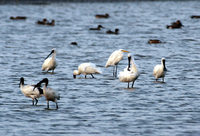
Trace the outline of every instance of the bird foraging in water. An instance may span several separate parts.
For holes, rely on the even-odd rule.
[[[46,57],[42,67],[42,71],[46,71],[49,72],[47,71],[52,70],[52,74],[54,71],[54,70],[57,66],[58,65],[56,57],[56,52],[57,54],[56,49],[52,49],[51,53]],[[52,57],[48,58],[51,54],[53,54]]]
[[[28,85],[24,86],[24,78],[22,77],[21,76],[19,86],[23,94],[27,97],[28,97],[32,98],[32,105],[34,105],[34,99],[36,101],[35,105],[37,105],[38,101],[37,98],[39,98],[43,96],[43,90],[39,87],[41,86],[37,86],[35,89],[33,88],[36,86],[34,85]],[[34,89],[34,91],[32,90]]]
[[[115,29],[115,32],[114,32],[110,30],[106,31],[107,34],[117,34],[115,35],[120,34],[118,33],[119,29]]]
[[[49,87],[47,87],[48,85],[48,80],[49,79],[45,78],[43,80],[38,83],[37,84],[33,90],[34,91],[36,87],[41,86],[42,83],[44,83],[43,92],[47,102],[47,109],[49,109],[49,101],[52,101],[56,103],[56,109],[58,109],[57,99],[58,100],[60,100],[60,95],[57,90],[53,89]]]
[[[93,78],[94,78],[93,74],[101,74],[102,73],[101,69],[97,67],[94,63],[83,63],[78,66],[78,70],[75,70],[73,73],[74,78],[76,78],[76,75],[80,75],[81,73],[85,75],[85,79],[87,75],[91,75],[92,77]]]
[[[164,82],[164,78],[166,74],[167,70],[165,64],[165,58],[162,58],[161,61],[161,65],[156,65],[153,70],[153,74],[156,79],[156,82],[158,78],[162,78],[163,83]]]
[[[171,23],[171,25],[167,25],[167,29],[174,29],[181,28],[183,26],[181,22],[179,21],[181,20],[177,20],[176,22]]]
[[[130,53],[129,55],[128,53],[128,67],[123,70],[125,71],[121,71],[119,75],[118,76],[120,81],[123,82],[128,82],[128,89],[129,87],[129,82],[132,82],[132,89],[134,84],[134,83],[138,78],[140,76],[140,72],[138,67],[136,63],[135,63],[133,58]],[[133,66],[130,66],[130,62],[131,64]]]
[[[115,51],[110,55],[110,58],[109,56],[108,60],[105,66],[106,68],[112,66],[114,66],[113,71],[113,76],[116,76],[117,74],[117,69],[118,63],[122,60],[123,56],[123,52],[130,52],[122,49],[120,49]],[[116,69],[115,71],[115,67],[116,65]]]

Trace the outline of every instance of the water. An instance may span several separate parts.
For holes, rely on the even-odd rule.
[[[155,1],[153,2],[107,3],[53,3],[49,5],[0,5],[0,44],[1,48],[0,55],[1,76],[0,80],[0,114],[1,118],[0,125],[0,129],[1,135],[17,136],[26,135],[160,135],[164,136],[173,135],[200,135],[200,97],[199,88],[200,42],[199,38],[200,20],[196,19],[191,19],[190,16],[199,14],[200,4],[198,1],[176,2],[169,2]],[[112,78],[112,68],[105,68],[106,61],[112,52],[121,48],[131,51],[141,71],[141,75],[135,83],[133,89],[127,89],[127,83],[120,82],[118,78]],[[20,77],[25,77],[25,84],[34,84],[46,77],[49,79],[49,86],[59,91],[61,99],[58,103],[59,109],[55,111],[55,103],[50,102],[50,110],[46,110],[46,101],[44,97],[40,98],[37,106],[32,106],[32,101],[21,93],[19,86],[19,81]],[[88,76],[86,80],[82,74],[77,79],[73,79],[73,71],[77,69],[78,65],[87,62],[92,62],[102,69],[103,74],[99,75],[95,75],[95,80]],[[42,64],[46,56],[50,53],[53,48],[56,48],[58,52],[57,56],[59,65],[55,70],[55,74],[51,74],[41,71]],[[154,83],[155,79],[152,75],[154,66],[160,63],[162,57],[166,58],[166,65],[168,72],[165,78],[165,83]],[[34,24],[38,20],[42,20],[44,17],[49,20],[56,19],[56,24],[54,27],[50,26],[41,26]],[[179,19],[184,26],[182,29],[170,30],[165,26]],[[127,53],[125,53],[123,59],[119,64],[118,71],[122,71],[127,65]],[[10,20],[9,16],[28,16],[27,20],[23,21]],[[94,14],[104,14],[109,13],[111,17],[108,19],[95,19]],[[114,30],[117,27],[120,31],[120,35],[109,35],[105,33],[109,29]],[[148,39],[159,39],[165,43],[160,44],[147,44]],[[105,27],[102,31],[90,31],[89,27],[96,27],[100,24]],[[71,42],[77,42],[79,45],[70,45]]]

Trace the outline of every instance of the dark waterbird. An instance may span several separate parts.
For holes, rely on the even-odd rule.
[[[10,19],[15,20],[24,20],[28,17],[22,16],[12,17],[11,15]]]
[[[199,19],[200,17],[200,15],[192,15],[191,18],[193,19],[197,18],[195,19]]]
[[[150,39],[148,42],[148,43],[153,44],[162,43],[160,40],[154,39]]]
[[[52,22],[47,22],[46,25],[49,25],[54,26],[55,24],[55,20],[50,21]]]
[[[106,13],[105,15],[100,14],[96,14],[95,17],[98,18],[108,18],[109,16],[110,15]]]
[[[45,25],[47,21],[48,20],[44,18],[42,21],[37,21],[36,24],[41,25]]]
[[[106,31],[107,34],[117,34],[115,35],[120,34],[118,33],[119,29],[115,29],[115,31],[114,32],[110,30]]]
[[[171,25],[167,25],[167,29],[174,29],[181,28],[183,26],[180,20],[176,20],[178,21],[171,23]]]
[[[101,28],[105,28],[104,27],[100,25],[99,24],[97,28],[91,28],[88,30],[101,30]]]

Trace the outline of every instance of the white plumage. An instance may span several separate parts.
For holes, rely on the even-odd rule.
[[[46,71],[49,72],[47,71],[52,70],[52,74],[54,71],[54,70],[57,66],[58,65],[56,57],[56,52],[57,54],[56,49],[52,49],[51,53],[47,56],[44,62],[42,67],[42,71]],[[53,53],[52,57],[48,58],[48,57]]]
[[[47,87],[48,85],[48,80],[49,79],[45,78],[43,80],[39,82],[36,86],[41,86],[42,83],[45,83],[43,89],[44,95],[46,99],[47,103],[47,109],[49,109],[49,101],[52,101],[56,103],[56,107],[58,110],[57,100],[60,100],[60,95],[57,90],[55,90],[49,87]]]
[[[35,105],[37,105],[38,102],[37,98],[39,98],[43,96],[43,90],[39,87],[41,86],[36,87],[35,90],[34,87],[36,86],[34,85],[28,85],[24,86],[24,79],[23,77],[20,78],[20,82],[19,86],[20,84],[20,88],[23,94],[27,97],[33,98],[32,99],[32,103],[34,106],[34,98],[36,101]],[[34,91],[32,90],[34,89]]]
[[[165,64],[165,58],[162,58],[161,61],[161,65],[156,65],[153,70],[153,74],[156,79],[156,82],[158,78],[162,78],[163,83],[164,82],[164,78],[167,71]]]
[[[74,78],[76,78],[76,75],[80,75],[81,73],[85,75],[85,79],[86,77],[86,75],[91,75],[93,79],[95,77],[91,74],[101,74],[102,72],[100,68],[98,67],[93,63],[83,63],[78,66],[78,70],[75,70],[73,73]]]
[[[134,83],[140,75],[140,73],[139,69],[137,65],[134,61],[134,59],[130,56],[132,55],[128,54],[128,63],[129,63],[127,68],[123,69],[125,70],[121,72],[120,73],[118,76],[120,81],[123,82],[128,82],[128,89],[129,87],[129,82],[133,82],[132,85],[132,89],[134,84]],[[131,62],[132,68],[130,65]]]
[[[116,76],[117,74],[117,67],[118,63],[122,60],[123,56],[123,52],[130,52],[122,49],[120,49],[115,51],[110,55],[110,58],[109,56],[108,60],[105,66],[106,68],[112,66],[114,66],[113,71],[113,76]],[[116,70],[114,73],[114,69],[116,65]]]

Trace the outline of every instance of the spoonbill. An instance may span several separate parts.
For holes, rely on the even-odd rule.
[[[110,58],[109,56],[108,60],[105,66],[106,68],[111,66],[115,66],[113,68],[113,76],[116,76],[117,74],[117,69],[118,63],[122,60],[123,56],[123,52],[130,52],[122,49],[120,49],[115,51],[110,55]],[[116,71],[114,71],[115,67],[116,65]]]
[[[101,74],[102,73],[101,69],[97,67],[94,63],[83,63],[78,66],[78,70],[75,70],[73,73],[74,78],[76,78],[76,75],[80,75],[81,73],[85,75],[85,79],[86,77],[86,75],[91,75],[93,79],[95,77],[91,74]]]
[[[38,83],[37,84],[33,90],[37,87],[40,86],[41,86],[42,83],[44,83],[43,92],[47,102],[47,109],[49,109],[49,101],[52,101],[56,103],[56,109],[58,109],[57,100],[60,100],[60,95],[57,90],[55,90],[49,87],[47,87],[48,85],[48,80],[49,79],[45,78],[43,80]]]
[[[56,52],[57,54],[56,49],[52,49],[51,53],[46,57],[42,67],[42,71],[46,71],[49,72],[47,71],[52,70],[52,74],[54,71],[54,70],[57,66],[58,65],[56,57]],[[52,57],[48,58],[51,54],[53,54]]]
[[[129,82],[133,82],[132,85],[132,89],[134,84],[134,83],[140,75],[140,73],[139,69],[137,65],[134,61],[134,60],[131,56],[131,54],[128,54],[128,67],[123,70],[125,71],[120,72],[120,74],[118,76],[120,81],[123,82],[128,82],[128,89],[129,87]],[[132,68],[130,65],[131,62]]]
[[[164,78],[167,71],[165,64],[165,58],[162,58],[161,61],[161,65],[156,65],[153,70],[153,74],[156,79],[156,82],[158,78],[162,78],[163,83],[164,82]]]
[[[37,98],[39,98],[43,96],[43,90],[39,87],[41,86],[37,86],[34,90],[33,92],[33,87],[34,89],[35,85],[28,85],[24,86],[24,78],[22,77],[21,76],[19,86],[23,94],[27,97],[33,98],[32,99],[32,105],[34,105],[34,98],[36,102],[35,104],[36,106],[38,102]]]

